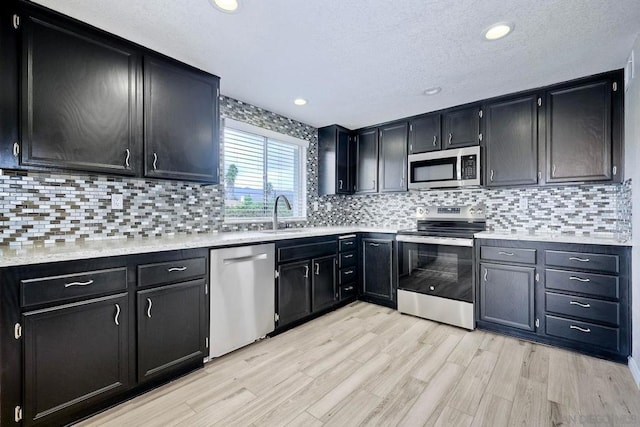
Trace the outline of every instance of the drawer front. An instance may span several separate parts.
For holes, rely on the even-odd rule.
[[[339,240],[339,249],[341,252],[344,251],[352,251],[356,249],[356,238],[354,237],[352,238],[343,239]]]
[[[337,242],[334,240],[330,241],[282,247],[277,249],[277,255],[278,263],[287,262],[297,260],[333,255],[337,253]]]
[[[342,268],[348,267],[356,265],[357,260],[357,256],[355,251],[350,251],[352,252],[348,252],[340,253],[340,261],[339,267]]]
[[[546,301],[546,311],[568,316],[580,318],[588,321],[603,322],[618,326],[620,321],[620,314],[619,303],[605,301],[582,297],[546,292],[545,297]]]
[[[351,284],[349,285],[340,287],[339,290],[340,296],[339,294],[339,299],[342,300],[352,297],[355,297],[357,294],[357,290],[355,284]]]
[[[536,249],[505,248],[499,247],[481,246],[481,259],[485,260],[517,263],[534,264],[536,263]]]
[[[576,252],[557,251],[545,250],[546,265],[553,266],[587,270],[618,274],[619,272],[619,257],[616,255],[596,254]]]
[[[120,292],[127,289],[127,267],[120,267],[111,269],[83,272],[65,275],[25,280],[21,280],[21,303],[22,307],[62,301],[112,292]]]
[[[618,328],[614,328],[596,325],[591,323],[572,320],[554,316],[546,315],[546,331],[547,335],[563,338],[578,342],[596,346],[615,351],[619,351],[620,345],[620,334]]]
[[[146,287],[166,283],[170,283],[195,278],[206,274],[206,260],[203,256],[202,258],[195,258],[152,264],[142,265],[138,266],[138,287]]]
[[[619,299],[619,278],[615,276],[602,275],[598,274],[575,272],[561,270],[545,269],[545,287],[548,289],[553,289],[586,294],[601,297],[615,299]]]
[[[346,268],[340,270],[340,279],[339,284],[342,285],[350,283],[355,281],[356,279],[356,272],[357,270],[355,266],[350,267]]]

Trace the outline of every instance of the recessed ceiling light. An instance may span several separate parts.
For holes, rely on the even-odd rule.
[[[514,27],[515,27],[513,23],[507,22],[503,22],[492,25],[483,32],[485,39],[492,41],[502,38],[506,36],[513,31]]]
[[[432,87],[425,90],[424,90],[423,94],[429,96],[437,94],[441,92],[441,87]]]
[[[298,98],[294,100],[294,104],[300,106],[306,105],[308,101],[302,98]]]
[[[238,0],[209,0],[212,5],[217,9],[223,12],[228,13],[233,13],[237,11],[239,7],[239,3]]]

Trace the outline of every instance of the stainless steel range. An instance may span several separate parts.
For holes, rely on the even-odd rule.
[[[420,207],[416,208],[417,228],[400,231],[397,236],[399,277],[398,290],[398,311],[409,314],[473,330],[475,326],[473,306],[474,299],[473,282],[473,234],[484,230],[486,223],[485,208],[481,206],[435,207]]]

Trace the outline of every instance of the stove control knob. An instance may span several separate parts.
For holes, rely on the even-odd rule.
[[[477,212],[476,211],[474,208],[471,208],[469,211],[470,214],[473,215]]]
[[[421,217],[425,215],[426,211],[424,207],[418,207],[416,210],[416,216]]]

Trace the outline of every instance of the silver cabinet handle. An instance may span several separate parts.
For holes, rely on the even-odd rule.
[[[375,179],[371,181],[373,182],[373,187],[371,188],[375,189],[376,185],[376,180]]]
[[[319,263],[315,263],[316,269],[315,274],[318,275],[320,274],[320,265]]]
[[[404,184],[404,178],[401,178],[400,183],[401,188]]]
[[[351,242],[345,242],[344,245],[353,245],[354,242],[350,241]]]
[[[309,268],[309,266],[307,265],[305,265],[305,273],[303,277],[306,278],[308,278]]]
[[[570,325],[570,329],[573,329],[578,330],[585,333],[589,333],[591,332],[590,328],[586,328],[586,329],[573,325]]]
[[[147,317],[149,318],[153,317],[151,316],[152,300],[149,298],[147,298],[148,305],[147,312]]]
[[[343,189],[343,180],[339,180],[339,189]]]
[[[588,278],[582,278],[575,276],[571,276],[570,275],[569,280],[576,280],[582,282],[590,282],[590,279]]]
[[[17,158],[19,156],[20,150],[20,146],[18,142],[14,142],[13,147],[13,156]]]
[[[121,310],[119,304],[115,304],[116,310],[116,312],[114,320],[116,325],[119,326],[119,316],[121,312]]]
[[[130,151],[127,147],[126,152],[125,164],[126,168],[129,168],[130,166]]]
[[[493,182],[494,176],[494,170],[491,170],[490,173],[490,181]]]
[[[555,163],[552,167],[552,177],[554,177],[556,172],[556,167]]]
[[[354,271],[353,270],[350,270],[346,271],[342,274],[346,275],[350,275],[354,273]]]
[[[449,145],[453,144],[452,143],[452,138],[453,134],[451,133],[449,133],[448,142]]]
[[[590,308],[590,304],[586,304],[575,301],[570,301],[569,305],[577,305],[584,308]]]
[[[87,286],[93,284],[94,282],[93,280],[89,280],[85,282],[75,282],[67,283],[63,286],[66,288],[76,286]]]
[[[485,283],[487,281],[488,271],[485,267],[484,275],[484,279]]]
[[[501,255],[510,256],[514,256],[514,253],[511,252],[499,251],[500,256]]]
[[[350,255],[344,255],[344,258],[348,258],[346,259],[351,258],[353,257],[353,254],[348,254]]]
[[[153,161],[153,169],[156,170],[157,170],[157,162],[158,158],[156,153],[154,151],[153,156],[154,160]]]
[[[187,270],[187,268],[186,266],[183,266],[179,267],[173,267],[166,270],[169,272],[174,272],[178,271],[179,272]]]
[[[346,291],[350,291],[354,289],[354,287],[352,286],[348,286],[350,287],[345,287],[344,290]]]
[[[568,259],[575,261],[584,262],[588,262],[591,260],[588,258],[571,257]]]
[[[435,134],[433,137],[433,145],[435,148],[437,141],[437,137]]]
[[[380,244],[376,243],[371,242],[370,244],[369,242],[369,245],[374,247],[378,247],[379,245]]]

